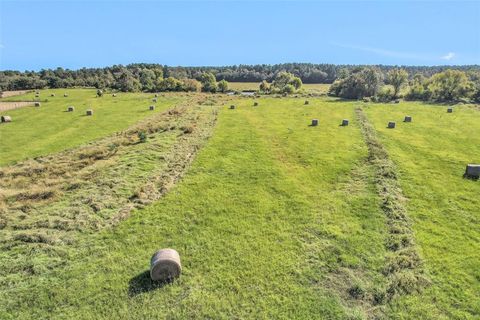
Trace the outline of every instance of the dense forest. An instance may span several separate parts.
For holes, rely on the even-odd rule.
[[[288,63],[272,65],[245,65],[214,67],[173,67],[157,64],[131,64],[126,66],[118,65],[102,68],[84,68],[77,70],[71,70],[59,68],[53,70],[49,69],[38,71],[0,71],[0,91],[11,90],[53,88],[84,87],[95,87],[101,89],[108,88],[123,91],[154,91],[193,90],[198,87],[198,83],[191,81],[196,80],[201,81],[205,73],[212,73],[217,81],[225,80],[232,82],[273,82],[281,72],[287,72],[301,79],[302,83],[332,83],[336,80],[343,78],[354,71],[367,66],[300,63]],[[466,66],[401,66],[407,73],[410,80],[416,75],[420,75],[426,78],[443,71],[450,69],[468,72],[473,71],[480,71],[480,66],[476,65]],[[386,77],[388,72],[397,67],[380,65],[374,67]]]

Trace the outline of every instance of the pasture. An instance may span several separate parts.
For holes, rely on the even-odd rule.
[[[453,114],[447,114],[445,106],[403,101],[399,104],[375,104],[326,98],[294,98],[230,98],[223,95],[171,94],[159,97],[155,111],[148,111],[152,94],[122,94],[97,98],[94,90],[77,90],[41,91],[49,99],[38,108],[28,107],[7,111],[15,121],[0,125],[0,185],[4,190],[0,195],[0,319],[109,319],[128,318],[203,319],[372,319],[474,319],[480,317],[480,199],[480,182],[462,178],[466,163],[480,163],[480,111],[472,105],[456,106]],[[184,271],[179,279],[169,284],[152,283],[148,275],[149,259],[155,250],[169,247],[179,250]],[[54,189],[53,197],[31,197],[31,183],[39,190]],[[146,142],[138,141],[137,132],[148,132]],[[403,213],[400,229],[393,213]],[[397,234],[401,236],[400,247],[391,246]],[[96,111],[92,117],[82,116],[89,107]],[[396,121],[396,129],[386,129],[388,121]],[[75,105],[75,113],[64,112],[68,105]],[[402,123],[405,115],[412,115],[412,123]],[[319,119],[318,127],[309,126],[312,119]],[[321,85],[306,90],[325,90]],[[348,118],[349,126],[339,125]]]
[[[325,94],[327,93],[330,86],[330,84],[303,84],[302,88],[306,93],[319,94]],[[259,88],[259,84],[261,83],[253,82],[229,82],[229,89],[242,91],[243,90],[258,90]]]

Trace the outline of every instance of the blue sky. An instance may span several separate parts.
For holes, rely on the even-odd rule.
[[[0,69],[33,70],[60,67],[71,69],[143,62],[190,66],[206,65],[269,64],[289,62],[352,64],[435,65],[480,64],[480,1],[425,1],[421,2],[405,1],[338,1],[334,2],[318,1],[210,1],[178,2],[155,1],[16,1],[0,0]]]

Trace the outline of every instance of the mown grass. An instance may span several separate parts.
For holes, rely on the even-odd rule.
[[[236,110],[222,109],[214,136],[201,152],[184,180],[157,203],[135,213],[115,229],[83,237],[74,248],[65,248],[69,256],[67,265],[59,270],[49,270],[24,282],[8,286],[4,279],[0,299],[5,318],[29,318],[34,317],[94,319],[128,318],[211,318],[220,319],[243,318],[360,318],[373,313],[369,296],[384,286],[381,274],[384,258],[385,219],[378,205],[372,171],[364,162],[367,152],[359,128],[355,124],[352,104],[330,104],[320,100],[311,100],[309,107],[294,99],[258,99],[259,107],[253,107],[253,100],[238,100]],[[161,286],[151,283],[148,277],[148,262],[150,256],[157,248],[175,247],[181,254],[184,271],[180,279],[171,285]],[[342,118],[352,118],[353,126],[339,127]],[[308,127],[312,117],[319,117],[320,127]]]
[[[412,225],[417,243],[425,262],[425,267],[431,278],[431,285],[420,295],[405,296],[392,305],[391,318],[434,319],[474,319],[480,317],[480,225],[480,183],[462,178],[467,163],[480,163],[480,112],[471,106],[456,106],[453,114],[447,114],[445,106],[437,106],[418,103],[402,103],[398,105],[373,105],[366,108],[366,112],[375,125],[382,141],[399,170],[399,180],[406,197],[408,214],[413,221]],[[388,121],[397,121],[397,128],[393,130],[385,128]],[[413,123],[402,123],[404,115],[412,115]]]
[[[446,107],[407,102],[386,105],[311,98],[306,106],[303,99],[266,97],[224,102],[228,99],[204,95],[196,101],[204,108],[221,110],[213,136],[199,154],[185,177],[157,202],[138,210],[114,228],[75,234],[75,241],[62,244],[32,243],[27,253],[16,249],[1,253],[0,294],[0,319],[114,319],[118,318],[219,319],[359,319],[365,318],[408,319],[474,319],[479,317],[480,265],[479,247],[480,183],[462,178],[466,162],[480,163],[479,110],[468,106],[459,107],[453,114],[446,114]],[[413,235],[414,247],[424,264],[418,267],[426,271],[430,284],[424,289],[386,299],[390,282],[384,271],[391,261],[390,238],[392,231],[385,203],[393,203],[407,222],[408,236]],[[177,281],[166,285],[151,282],[148,275],[149,259],[153,251],[164,247],[176,248],[182,257],[183,274]],[[156,165],[154,156],[142,161],[141,156],[131,154],[120,161],[123,170],[133,164],[133,170],[164,171],[163,161]],[[363,136],[354,112],[359,105],[376,131]],[[169,146],[173,142],[159,137],[134,150],[147,150],[150,142],[154,147]],[[107,168],[96,176],[99,183],[115,169]],[[18,145],[18,150],[33,157],[28,145]],[[386,129],[387,121],[398,121],[396,130]],[[413,116],[413,123],[401,123],[406,114]],[[319,127],[309,127],[312,118],[319,118]],[[348,127],[339,126],[344,117],[351,121]],[[46,141],[42,153],[53,151]],[[370,149],[368,143],[374,143],[380,156]],[[149,188],[139,191],[148,198]],[[47,255],[54,251],[55,264]],[[186,170],[179,164],[172,171]],[[228,108],[231,103],[237,106],[233,111]],[[389,180],[381,183],[384,173]],[[61,211],[61,202],[54,206]],[[390,167],[385,173],[383,163]]]
[[[167,95],[158,98],[157,104],[152,102],[153,94],[129,94],[117,93],[117,98],[107,94],[100,98],[96,98],[96,90],[90,89],[58,89],[54,90],[40,90],[41,107],[26,107],[14,110],[0,112],[0,115],[11,115],[13,122],[5,124],[0,124],[0,166],[13,163],[24,159],[56,152],[74,147],[123,129],[154,113],[160,112],[183,99],[178,96]],[[3,99],[1,101],[18,101],[34,99],[34,92],[19,96],[15,96]],[[94,109],[94,115],[90,117],[85,115],[86,109]],[[67,107],[71,105],[75,107],[75,112],[66,112]],[[157,107],[154,111],[149,111],[148,107],[154,103]],[[63,93],[68,93],[68,97],[64,97]],[[54,97],[49,96],[54,93]]]

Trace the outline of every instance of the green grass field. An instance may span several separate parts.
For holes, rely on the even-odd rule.
[[[186,175],[161,198],[134,210],[128,218],[110,228],[67,230],[71,242],[46,243],[41,241],[18,245],[2,242],[0,273],[0,319],[112,319],[125,318],[206,319],[475,319],[480,317],[478,294],[480,290],[480,182],[461,178],[467,163],[480,163],[479,111],[471,106],[459,106],[453,114],[446,114],[446,107],[409,102],[388,105],[341,101],[328,98],[313,98],[306,106],[300,98],[259,98],[254,108],[252,99],[239,99],[233,111],[221,96],[212,100],[213,106],[191,106],[197,112],[184,115],[194,128],[202,123],[198,117],[218,111],[218,119],[209,140],[201,149],[190,167],[174,165],[175,171],[186,170]],[[73,122],[62,111],[66,105],[61,96],[37,109],[25,108],[9,112],[18,122],[0,126],[0,134],[8,127],[10,140],[0,139],[4,169],[12,162],[77,146],[127,127],[147,116],[142,110],[150,104],[151,95],[124,94],[116,98],[105,97],[96,121],[104,124],[103,131],[86,124],[71,134],[70,144],[54,143],[56,136],[68,135]],[[359,106],[375,129],[379,144],[386,150],[394,174],[386,177],[401,187],[401,206],[405,207],[414,240],[412,247],[420,256],[429,284],[422,290],[388,296],[392,284],[385,272],[391,253],[388,248],[390,218],[380,201],[391,196],[381,190],[381,168],[373,162],[356,110]],[[168,133],[154,133],[145,144],[127,146],[118,152],[123,175],[139,168],[145,160],[149,171],[161,176],[165,170],[164,154],[181,152],[172,145],[202,144],[186,133],[181,124],[175,124]],[[149,281],[149,258],[154,251],[166,247],[176,248],[182,257],[183,275],[172,284],[160,285]],[[33,113],[56,111],[57,134],[34,135],[46,125],[40,121],[27,121]],[[163,109],[185,97],[159,98]],[[97,102],[92,90],[76,90],[75,94]],[[31,143],[26,145],[23,135],[11,134],[17,131],[29,132]],[[397,264],[408,273],[415,268],[404,261]],[[396,130],[386,129],[387,121],[398,121]],[[413,116],[413,123],[401,123],[406,114]],[[309,127],[312,118],[319,118],[319,127]],[[163,155],[155,170],[156,149]],[[340,127],[341,119],[350,119],[350,126]],[[51,203],[61,209],[62,201],[60,197]],[[8,224],[3,224],[4,231],[15,232]],[[78,99],[77,106],[90,105]],[[5,212],[0,205],[0,219]],[[106,170],[98,163],[100,173]]]
[[[176,96],[159,97],[157,103],[152,102],[153,94],[126,94],[118,93],[116,98],[107,93],[101,98],[96,98],[96,90],[74,89],[64,90],[57,89],[53,90],[42,90],[40,95],[41,107],[26,107],[19,109],[0,112],[0,115],[10,115],[15,122],[0,126],[0,165],[4,165],[30,157],[38,156],[60,151],[94,140],[123,129],[139,121],[153,112],[148,110],[149,105],[156,105],[154,113],[159,112],[181,101],[182,97]],[[34,92],[21,96],[15,96],[3,99],[0,101],[11,101],[34,100]],[[93,109],[94,113],[92,117],[85,116],[86,109]],[[66,112],[68,106],[75,106],[75,112]],[[64,97],[63,93],[68,93],[68,97]],[[50,97],[53,92],[56,97]]]

